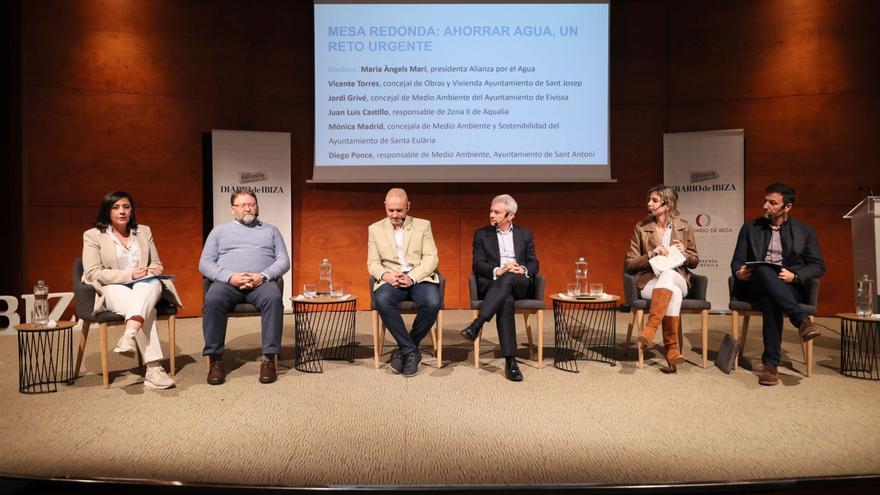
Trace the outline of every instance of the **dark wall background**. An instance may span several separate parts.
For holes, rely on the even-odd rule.
[[[168,272],[176,275],[187,315],[198,315],[202,298],[197,264],[202,240],[202,134],[213,129],[288,131],[293,135],[293,255],[295,287],[316,280],[321,256],[330,256],[336,280],[366,300],[366,225],[382,217],[385,185],[308,185],[312,163],[312,7],[308,1],[224,1],[20,0],[7,7],[21,23],[10,30],[10,65],[14,70],[20,53],[20,85],[8,95],[10,184],[22,186],[5,197],[4,231],[21,234],[5,241],[21,247],[5,253],[19,269],[6,277],[10,290],[26,292],[37,278],[44,278],[54,290],[69,290],[71,261],[81,252],[81,232],[88,228],[104,192],[127,188],[137,199],[139,221],[151,225]],[[413,204],[412,214],[432,219],[443,271],[448,278],[447,307],[466,307],[472,230],[485,223],[489,199],[501,191],[514,195],[520,203],[518,222],[535,230],[538,254],[551,291],[563,288],[579,255],[589,259],[592,278],[619,292],[622,258],[633,224],[643,216],[646,189],[662,180],[662,133],[743,127],[746,137],[746,218],[759,215],[764,185],[775,180],[790,181],[800,192],[794,215],[816,226],[828,263],[819,307],[821,315],[853,310],[850,225],[840,217],[872,188],[880,192],[880,34],[880,8],[871,0],[627,1],[611,2],[612,166],[613,184],[407,184]]]

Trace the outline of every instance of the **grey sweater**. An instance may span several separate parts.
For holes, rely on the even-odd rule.
[[[229,223],[218,225],[210,233],[206,241],[200,258],[199,269],[204,276],[212,281],[228,282],[234,273],[245,272],[262,273],[271,281],[279,278],[290,269],[290,262],[286,247],[280,231],[275,227],[264,222],[256,221],[248,226],[235,221]]]

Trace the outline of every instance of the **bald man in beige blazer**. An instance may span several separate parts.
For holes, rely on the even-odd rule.
[[[438,255],[429,221],[408,216],[410,203],[404,189],[395,188],[388,192],[385,199],[386,218],[371,225],[368,230],[369,237],[367,266],[369,273],[377,280],[373,287],[377,309],[383,322],[398,344],[398,349],[392,355],[390,366],[393,371],[408,377],[416,375],[421,358],[418,346],[433,326],[442,303],[442,296],[439,289]],[[403,300],[412,300],[419,308],[413,324],[412,331],[408,332],[397,307]]]

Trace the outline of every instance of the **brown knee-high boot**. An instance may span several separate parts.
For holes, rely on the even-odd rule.
[[[677,364],[680,364],[685,360],[679,349],[678,335],[678,331],[680,316],[665,316],[662,321],[663,337],[666,348],[666,358],[670,372],[677,372]]]
[[[647,348],[650,346],[654,339],[657,328],[660,326],[672,295],[672,290],[661,288],[653,289],[650,308],[650,312],[646,323],[638,337],[640,344]]]

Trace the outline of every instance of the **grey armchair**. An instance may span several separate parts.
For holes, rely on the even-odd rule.
[[[537,344],[537,367],[542,369],[543,357],[543,314],[546,307],[544,296],[546,280],[542,274],[536,274],[535,279],[533,298],[515,301],[515,314],[522,314],[527,334],[529,355],[529,359],[534,359],[532,329],[529,319],[531,315],[536,315],[538,335]],[[470,306],[473,311],[473,318],[477,317],[479,307],[483,300],[479,300],[476,275],[471,273],[468,281],[469,285]],[[481,336],[474,341],[474,364],[477,369],[481,366],[479,361]]]
[[[732,324],[731,336],[741,342],[740,351],[741,357],[744,353],[749,323],[750,315],[760,315],[761,311],[753,307],[750,302],[737,299],[734,290],[734,279],[732,275],[728,279],[728,285],[730,293],[729,309],[731,310]],[[820,281],[819,279],[812,279],[807,282],[807,301],[799,305],[799,309],[809,315],[810,319],[814,319],[817,309]],[[813,339],[805,343],[801,342],[806,368],[805,376],[810,377],[812,372],[813,360]],[[739,321],[740,314],[743,318],[742,329],[742,337],[739,339]],[[734,362],[734,370],[738,369],[739,355]]]
[[[375,295],[373,287],[377,280],[374,277],[370,276],[369,281],[370,300],[372,331],[374,346],[374,365],[377,370],[380,366],[380,357],[384,352],[385,335],[387,329],[382,322],[375,301]],[[431,333],[432,341],[438,368],[442,368],[443,364],[442,357],[442,345],[443,309],[445,297],[446,278],[437,271],[440,281],[439,287],[441,300],[441,304],[435,324],[431,329]],[[414,301],[408,300],[404,300],[397,306],[401,314],[413,314],[417,313],[418,309]]]
[[[682,301],[681,314],[701,314],[702,350],[702,368],[708,368],[708,312],[711,308],[711,303],[706,298],[708,283],[708,277],[691,272],[691,287],[689,292]],[[644,313],[650,309],[650,300],[643,299],[632,275],[623,273],[623,281],[625,298],[634,316],[628,326],[625,346],[629,346],[632,341],[632,335],[634,325],[640,333],[643,323]],[[638,346],[639,369],[643,368],[644,355],[642,347]],[[679,340],[682,352],[684,352],[682,323],[679,319]]]
[[[81,281],[84,271],[82,258],[76,258],[73,264],[72,275],[72,286],[75,298],[75,316],[82,321],[81,336],[77,352],[74,376],[78,378],[89,333],[90,325],[95,322],[99,325],[100,333],[100,345],[103,380],[103,388],[109,388],[109,356],[107,331],[109,327],[124,325],[125,320],[124,316],[111,311],[93,312],[96,294],[94,287]],[[171,375],[176,374],[175,351],[175,330],[177,307],[162,298],[156,305],[157,318],[168,322],[168,341]],[[141,354],[136,351],[139,366],[143,364]]]

